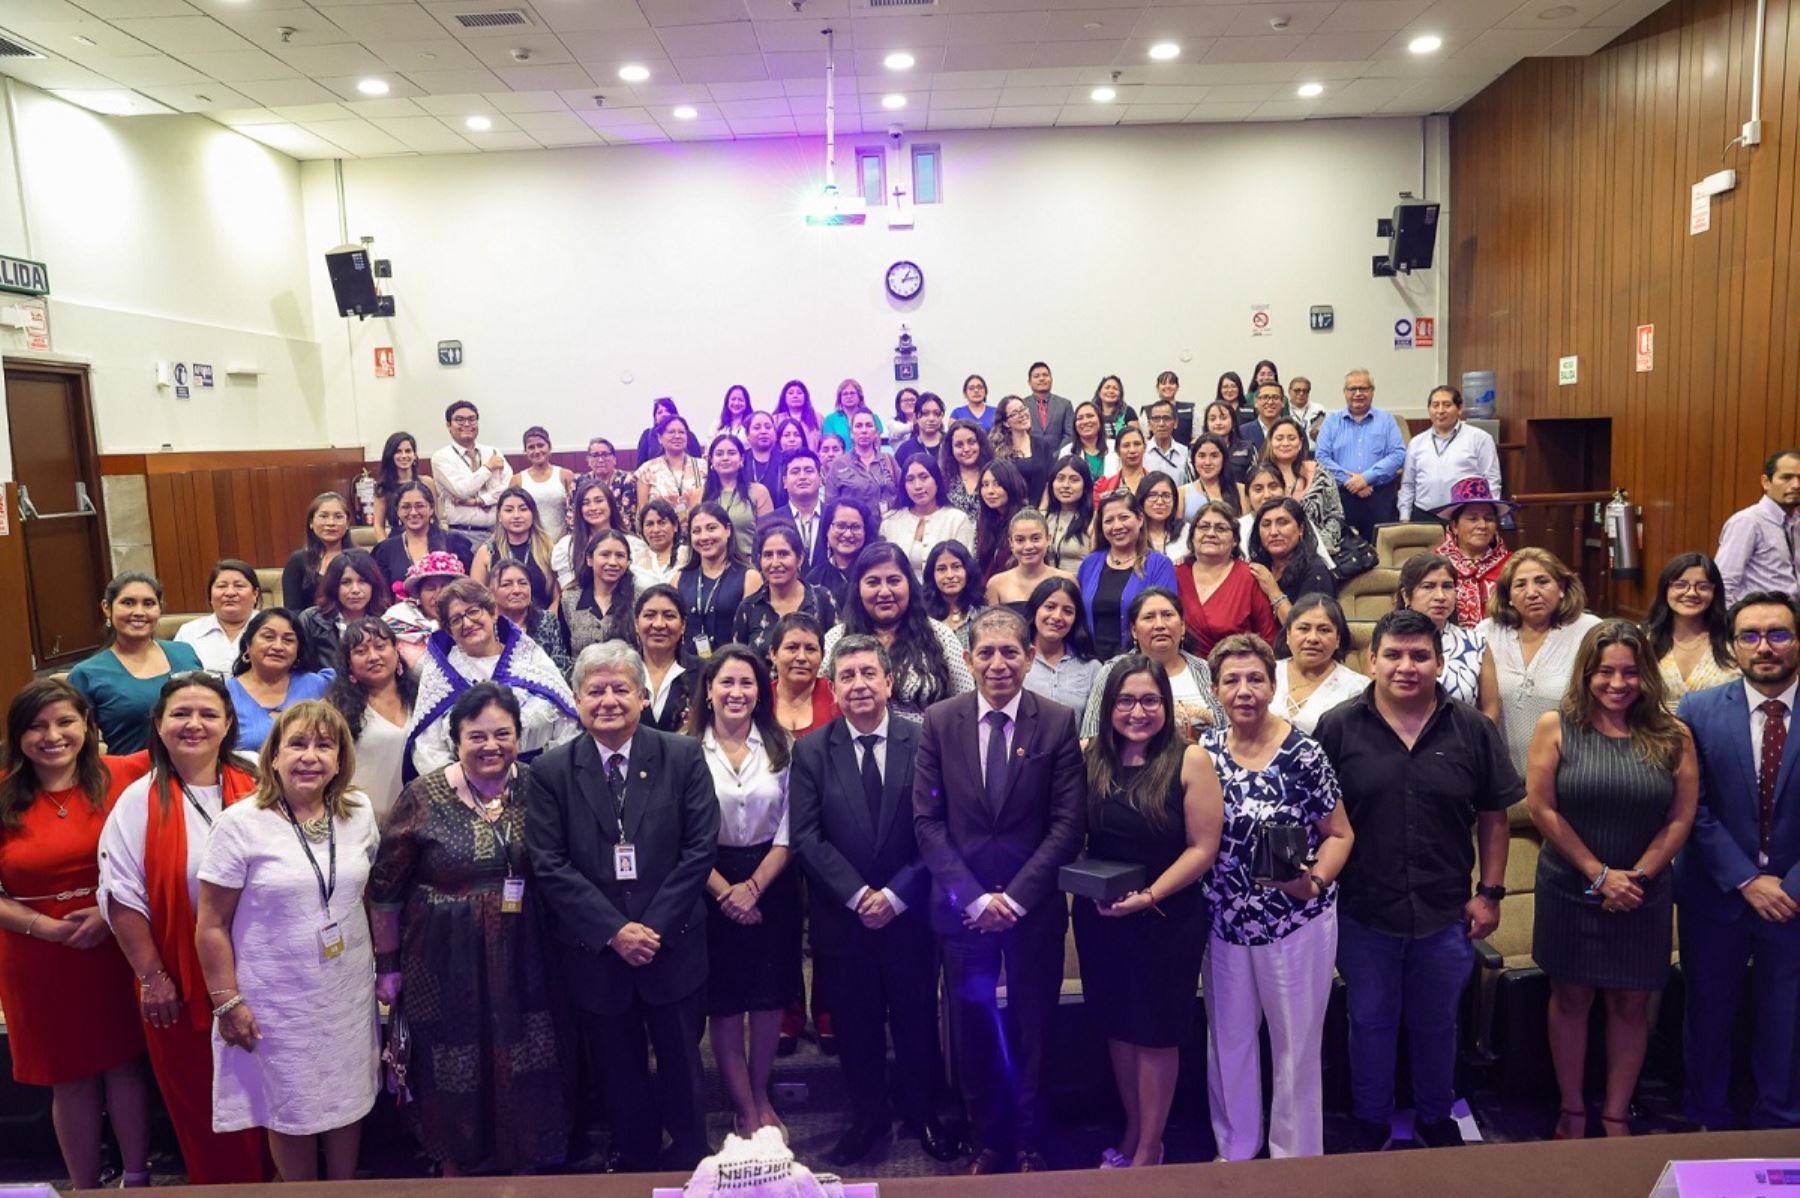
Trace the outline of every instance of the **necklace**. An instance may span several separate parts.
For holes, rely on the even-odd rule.
[[[307,839],[317,843],[325,842],[330,830],[331,816],[328,808],[318,816],[313,818],[297,822],[297,826]]]

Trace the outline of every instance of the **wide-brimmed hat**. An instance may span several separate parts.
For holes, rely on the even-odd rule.
[[[466,573],[461,561],[455,554],[447,551],[435,551],[429,553],[410,566],[404,580],[393,584],[396,593],[416,598],[420,586],[427,580],[462,577]]]
[[[1520,508],[1519,503],[1495,496],[1487,479],[1481,475],[1458,480],[1451,489],[1451,501],[1435,510],[1434,514],[1446,524],[1452,521],[1460,507],[1474,503],[1483,503],[1510,510]]]

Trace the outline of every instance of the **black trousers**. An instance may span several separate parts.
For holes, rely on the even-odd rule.
[[[708,1153],[702,1106],[702,1067],[700,1043],[705,1021],[706,990],[703,985],[690,995],[672,1004],[651,1004],[638,997],[626,1011],[611,1016],[580,1012],[596,1074],[602,1079],[613,1133],[613,1147],[627,1171],[690,1170]],[[654,1089],[648,1060],[651,1049],[656,1055]],[[664,1128],[672,1141],[666,1155],[662,1150]]]
[[[1372,546],[1376,542],[1375,528],[1378,524],[1398,522],[1398,479],[1376,487],[1368,497],[1359,497],[1339,486],[1340,497],[1345,513],[1346,524],[1357,529]]]
[[[834,1003],[831,1013],[842,1067],[851,1097],[853,1120],[861,1125],[885,1122],[891,1114],[910,1122],[931,1116],[941,1053],[937,1025],[938,974],[935,937],[922,915],[908,913],[877,932],[858,927],[850,943],[822,957],[827,969]],[[890,1028],[895,1054],[890,1078],[887,1050]]]
[[[1060,992],[1066,914],[1059,898],[1002,933],[959,932],[940,937],[959,1085],[967,1108],[976,1150],[1042,1152],[1050,1133],[1045,1092],[1045,1069],[1053,1019]],[[1003,965],[1008,1002],[1003,1013],[995,998]]]

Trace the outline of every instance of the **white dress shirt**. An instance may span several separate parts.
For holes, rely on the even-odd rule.
[[[1010,752],[1017,725],[1017,718],[1023,690],[1001,708],[993,707],[984,696],[978,696],[978,754],[984,787],[986,783],[988,752],[991,738],[995,733],[988,721],[988,716],[995,711],[1002,712],[1008,720],[999,734],[1003,736],[1006,750]],[[1012,895],[985,893],[978,896],[964,907],[965,913],[971,919],[977,919],[994,898],[1003,898],[1019,917],[1026,915],[1026,910]]]
[[[152,919],[144,862],[148,806],[154,800],[152,789],[159,772],[153,771],[134,782],[122,792],[103,827],[98,845],[99,881],[95,902],[110,926],[113,902]],[[212,826],[224,810],[221,785],[186,787],[193,803],[184,797],[179,781],[170,779],[170,810],[180,807],[184,820],[190,902],[197,908],[199,893],[198,871]],[[206,814],[195,811],[194,803]]]
[[[1494,496],[1502,495],[1500,470],[1496,444],[1489,433],[1460,421],[1447,438],[1439,436],[1434,429],[1428,429],[1413,437],[1407,448],[1398,495],[1398,510],[1401,521],[1411,520],[1416,512],[1427,517],[1451,501],[1451,492],[1455,483],[1463,479],[1478,476],[1486,479]]]
[[[485,464],[499,452],[494,447],[477,444],[467,452],[453,442],[432,454],[432,474],[439,492],[441,518],[446,525],[492,529],[495,525],[498,501],[511,475],[510,464],[496,471]],[[477,462],[472,467],[465,453],[473,453]]]
[[[1745,681],[1743,684],[1750,710],[1750,742],[1753,758],[1753,776],[1760,777],[1762,767],[1763,737],[1768,717],[1758,708],[1771,697],[1763,694]],[[1779,695],[1772,697],[1786,705],[1784,720],[1790,735],[1792,734],[1794,712],[1797,696],[1800,696],[1800,679],[1796,679]],[[1765,868],[1768,864],[1768,857],[1758,849],[1757,864]]]
[[[921,576],[927,558],[932,548],[943,541],[954,540],[961,542],[973,553],[975,548],[975,527],[969,517],[958,508],[945,503],[928,516],[921,518],[907,508],[896,509],[881,520],[879,538],[898,545],[907,555],[916,574]]]
[[[175,634],[175,641],[190,645],[195,651],[204,669],[228,678],[239,652],[243,627],[236,638],[227,635],[215,614],[208,614],[183,625]]]
[[[1148,443],[1143,461],[1144,469],[1149,472],[1160,472],[1169,475],[1178,486],[1185,485],[1191,478],[1188,447],[1172,440],[1169,448],[1164,451],[1153,438]]]
[[[884,708],[880,723],[872,733],[866,734],[861,732],[844,716],[844,722],[848,733],[852,739],[852,746],[859,774],[863,767],[866,754],[873,753],[877,770],[885,786],[890,718]],[[883,887],[880,892],[886,899],[897,916],[907,910],[907,904],[891,889]],[[871,888],[865,884],[857,889],[846,903],[848,909],[856,912]],[[865,735],[872,735],[877,738],[873,747],[866,750],[859,739]]]
[[[822,502],[816,502],[810,515],[801,512],[790,503],[778,509],[777,514],[791,520],[800,533],[803,550],[804,574],[814,560],[814,553],[822,527],[822,512],[824,506]]]
[[[760,734],[752,728],[746,743],[747,753],[741,765],[733,766],[712,729],[708,729],[702,739],[702,748],[713,779],[721,816],[718,844],[725,847],[749,847],[771,842],[778,848],[789,845],[788,785],[790,771],[785,767],[778,771],[772,770]]]

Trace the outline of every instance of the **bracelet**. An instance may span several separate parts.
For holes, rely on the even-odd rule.
[[[35,924],[44,917],[42,912],[36,912],[34,916],[33,920],[29,922],[24,933],[27,937],[32,937],[34,933]]]
[[[1603,865],[1599,873],[1593,880],[1586,892],[1590,897],[1599,894],[1609,874],[1609,868]]]
[[[753,898],[760,899],[762,892],[760,887],[754,878],[748,878],[744,883],[752,893]]]
[[[208,998],[224,994],[233,994],[237,992],[236,986],[208,991]]]
[[[241,993],[212,1009],[212,1015],[216,1018],[221,1017],[237,1007],[243,1005],[246,1001]]]
[[[171,977],[165,968],[160,968],[143,975],[139,975],[138,980],[140,987],[147,990],[159,976],[166,978]]]

